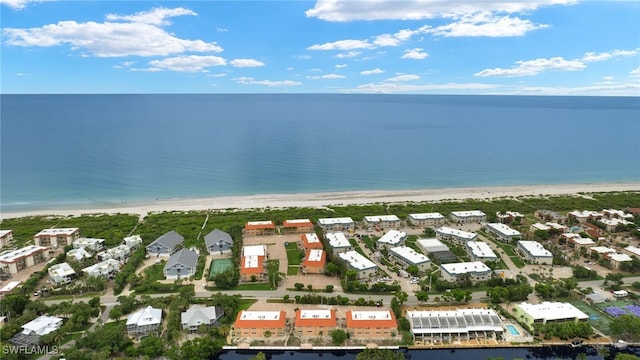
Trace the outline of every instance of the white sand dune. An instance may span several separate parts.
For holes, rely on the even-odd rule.
[[[534,185],[490,187],[470,187],[412,190],[383,190],[280,194],[267,194],[186,199],[164,200],[135,204],[112,205],[111,207],[93,208],[43,210],[7,213],[0,214],[2,219],[44,215],[65,216],[78,216],[83,214],[114,213],[124,213],[137,214],[143,217],[153,212],[201,210],[237,209],[303,207],[320,207],[334,205],[347,205],[381,203],[423,202],[447,200],[484,199],[507,197],[549,195],[569,195],[581,193],[589,193],[623,191],[640,191],[640,183],[595,183],[587,184]]]

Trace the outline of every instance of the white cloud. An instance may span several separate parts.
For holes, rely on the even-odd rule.
[[[529,20],[523,20],[517,17],[504,16],[502,17],[496,17],[485,13],[469,16],[465,16],[459,20],[446,25],[438,26],[428,31],[437,36],[454,37],[502,37],[523,36],[528,32],[534,30],[548,27],[548,25],[539,24],[535,24]]]
[[[308,79],[341,79],[346,78],[346,76],[337,74],[324,74],[326,75],[314,76],[307,76]]]
[[[404,74],[389,78],[385,81],[390,82],[405,82],[409,81],[418,80],[420,79],[420,76],[412,74]]]
[[[220,27],[216,28],[216,31],[219,32],[228,32],[228,29],[224,28],[221,28]]]
[[[353,58],[361,54],[361,52],[357,51],[351,51],[344,53],[340,53],[334,56],[337,58]]]
[[[20,10],[25,8],[27,4],[35,2],[39,2],[48,1],[50,0],[0,0],[0,5],[5,5],[15,10]]]
[[[634,77],[640,77],[640,65],[639,67],[635,69],[630,72],[630,75]]]
[[[294,57],[301,60],[306,60],[311,59],[311,56],[309,55],[297,55],[295,56]]]
[[[210,56],[190,55],[188,56],[181,56],[159,60],[154,60],[148,63],[155,69],[185,72],[207,72],[206,67],[221,66],[227,65],[225,59],[215,56]]]
[[[264,63],[254,59],[235,59],[231,61],[230,60],[230,64],[235,67],[260,67],[265,65]]]
[[[129,22],[107,22],[99,23],[91,21],[79,23],[75,21],[62,21],[37,28],[5,28],[2,33],[6,39],[5,45],[28,47],[47,47],[69,45],[72,50],[82,51],[82,56],[111,57],[140,56],[146,57],[157,56],[165,56],[187,52],[220,52],[224,50],[214,42],[206,42],[202,40],[193,40],[181,39],[159,27],[158,24],[166,24],[168,17],[183,15],[194,15],[196,14],[184,8],[172,9],[159,8],[127,16],[119,15],[108,15],[115,20],[125,20]]]
[[[587,62],[592,62],[608,60],[615,57],[621,57],[634,56],[640,54],[640,49],[636,49],[632,50],[615,50],[608,52],[597,53],[593,52],[588,52],[583,56],[582,61]]]
[[[493,89],[498,88],[499,85],[478,83],[457,83],[435,84],[416,84],[396,83],[385,82],[381,83],[372,83],[360,85],[354,89],[344,91],[347,92],[382,93],[416,93],[439,92],[446,92],[450,91],[457,92],[464,91],[468,92]]]
[[[405,51],[405,54],[400,57],[403,59],[412,59],[421,60],[426,58],[430,55],[428,53],[424,52],[422,48],[413,48],[415,49],[410,49]]]
[[[367,70],[360,72],[360,75],[365,75],[380,74],[385,72],[379,68],[375,68],[377,69]]]
[[[344,68],[348,66],[347,64],[336,64],[335,67],[339,69],[342,68]]]
[[[280,81],[264,80],[256,80],[250,77],[240,77],[238,78],[234,78],[233,80],[240,84],[247,85],[261,85],[271,87],[294,86],[299,86],[303,84],[297,81],[287,80]]]
[[[375,46],[371,44],[364,40],[341,40],[322,44],[316,44],[311,46],[306,49],[310,50],[345,50],[366,49],[370,49]]]
[[[640,91],[640,82],[630,82],[618,83],[608,82],[606,83],[596,83],[584,86],[566,87],[525,86],[516,88],[509,91],[510,94],[526,94],[549,95],[579,95],[602,96],[637,96]]]
[[[495,76],[509,77],[528,76],[536,75],[548,70],[567,71],[578,71],[582,70],[586,67],[583,62],[576,60],[566,60],[561,57],[555,57],[551,58],[541,58],[533,60],[523,61],[516,61],[517,66],[509,69],[500,68],[486,69],[474,74],[474,76],[486,77]]]
[[[516,13],[534,10],[540,7],[561,4],[573,4],[578,0],[535,0],[517,1],[485,0],[481,1],[475,0],[458,0],[454,1],[440,0],[416,0],[406,1],[388,0],[366,1],[342,0],[317,0],[315,6],[305,12],[307,17],[313,17],[328,21],[333,21],[337,22],[363,20],[416,20],[438,18],[450,18],[462,15],[488,11],[504,13]]]
[[[21,77],[25,76],[29,76],[32,74],[28,73],[24,73],[18,72],[20,73],[16,73],[15,76]]]

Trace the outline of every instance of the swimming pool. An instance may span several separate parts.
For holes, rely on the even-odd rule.
[[[510,334],[514,336],[519,336],[521,335],[519,331],[516,329],[514,325],[508,324],[504,326]]]

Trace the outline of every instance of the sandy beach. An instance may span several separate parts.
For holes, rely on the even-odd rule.
[[[78,216],[84,214],[111,213],[125,213],[136,214],[142,217],[154,212],[199,210],[246,209],[300,207],[321,207],[333,205],[348,205],[382,203],[424,202],[431,201],[477,199],[485,199],[507,197],[550,195],[569,195],[581,193],[611,192],[618,191],[640,191],[640,183],[595,183],[589,184],[529,185],[493,187],[472,187],[408,190],[380,190],[312,193],[278,194],[265,194],[234,196],[223,196],[204,198],[161,200],[136,204],[113,205],[109,207],[44,210],[17,212],[6,212],[0,215],[2,219],[44,215],[63,216]]]

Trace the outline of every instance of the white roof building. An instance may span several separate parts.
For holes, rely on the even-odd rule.
[[[459,243],[464,243],[468,241],[472,241],[477,238],[477,234],[470,232],[465,231],[447,227],[441,227],[435,230],[437,238],[443,240],[450,240],[455,241]]]
[[[513,229],[507,225],[500,223],[489,223],[485,225],[485,228],[500,240],[505,241],[509,241],[516,237],[521,237],[521,233],[517,230]]]
[[[401,220],[395,215],[380,215],[378,216],[366,216],[365,215],[364,220],[369,223],[392,222],[397,222]]]
[[[68,263],[64,262],[62,263],[56,264],[49,267],[48,272],[52,282],[56,284],[70,281],[72,277],[76,275],[75,271]]]
[[[56,236],[60,235],[69,236],[73,235],[80,230],[78,229],[80,228],[48,228],[50,229],[45,229],[41,231],[35,235],[36,237],[43,236]]]
[[[335,249],[344,248],[351,248],[351,244],[349,242],[345,234],[341,232],[336,232],[338,233],[327,233],[326,236],[330,246]]]
[[[615,253],[617,252],[616,249],[606,247],[602,246],[599,246],[595,247],[590,247],[589,249],[592,253],[595,252],[599,254],[606,254]]]
[[[477,210],[472,210],[470,211],[455,211],[450,213],[451,218],[456,221],[465,222],[481,222],[486,220],[486,215],[484,212]]]
[[[349,251],[343,252],[337,255],[348,264],[350,268],[359,271],[357,272],[362,272],[368,270],[377,270],[377,265],[359,253],[355,251]]]
[[[562,321],[585,321],[589,319],[589,316],[569,303],[559,302],[543,302],[538,304],[521,303],[515,306],[525,312],[531,324],[532,323],[561,322]]]
[[[349,217],[344,217],[340,218],[323,218],[318,220],[319,225],[325,230],[330,229],[344,230],[349,229],[354,229],[355,225],[354,221]]]
[[[487,265],[479,261],[473,262],[466,262],[458,263],[442,264],[441,267],[443,269],[448,273],[454,275],[461,275],[469,273],[484,272],[490,272],[491,270]]]
[[[74,240],[72,244],[74,249],[83,248],[88,249],[94,251],[99,251],[104,248],[105,239],[92,238],[79,238]]]
[[[62,325],[63,319],[61,318],[50,316],[45,316],[43,315],[27,323],[22,326],[23,329],[22,334],[27,335],[36,335],[43,336],[48,334],[54,331],[59,329]]]
[[[429,265],[430,261],[428,257],[423,254],[417,252],[413,249],[409,247],[403,246],[398,247],[394,247],[389,249],[390,254],[399,259],[404,263],[408,265],[416,265],[420,267]]]
[[[119,272],[120,268],[120,262],[114,259],[109,259],[82,269],[82,271],[88,276],[96,276],[94,277],[101,276],[106,277],[116,272]]]
[[[497,260],[497,256],[490,247],[487,243],[478,241],[470,241],[466,243],[466,245],[468,250],[470,254],[474,260]]]
[[[411,331],[414,337],[436,336],[454,334],[457,336],[466,335],[470,333],[503,333],[502,321],[499,315],[493,309],[457,309],[455,310],[436,311],[421,310],[407,311],[407,317],[411,325]]]
[[[435,212],[433,213],[423,213],[409,214],[408,218],[410,222],[414,223],[429,222],[441,222],[445,220],[445,218],[442,214]]]
[[[282,313],[284,312],[279,310],[277,311],[253,311],[243,310],[238,319],[247,321],[264,320],[279,320]]]
[[[629,246],[625,248],[622,250],[630,255],[635,256],[640,258],[640,248],[633,246]]]
[[[123,239],[124,245],[125,245],[132,249],[136,248],[141,245],[142,245],[143,241],[140,235],[131,235],[133,236],[126,237]]]
[[[627,213],[621,210],[609,209],[603,209],[601,213],[610,218],[618,218],[633,219],[633,214]]]
[[[266,246],[264,245],[252,245],[250,246],[243,246],[243,248],[242,253],[244,257],[259,256],[266,256]]]
[[[91,254],[87,252],[84,248],[80,248],[76,249],[71,249],[71,250],[67,252],[67,257],[72,258],[76,261],[80,262],[85,259],[91,258],[92,256]]]
[[[416,242],[419,247],[424,251],[429,254],[429,253],[438,252],[449,251],[449,247],[437,239],[433,238],[431,239],[418,239]]]
[[[532,231],[540,230],[541,231],[547,231],[551,229],[551,227],[545,224],[539,223],[535,223],[530,226],[530,227]]]
[[[517,249],[521,252],[525,259],[533,263],[542,264],[546,264],[551,265],[553,261],[553,255],[550,251],[543,247],[543,245],[536,241],[518,241],[517,245]]]
[[[395,230],[390,230],[377,240],[377,242],[381,244],[386,245],[394,246],[403,243],[407,236],[406,232],[403,232]]]
[[[129,315],[126,324],[128,334],[143,335],[158,328],[160,326],[162,319],[162,309],[156,308],[152,308],[150,305],[140,310]]]

